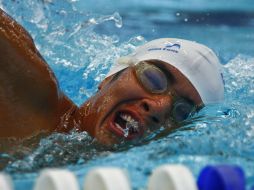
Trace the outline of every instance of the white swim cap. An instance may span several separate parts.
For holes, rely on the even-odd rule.
[[[179,70],[192,84],[196,89],[200,96],[204,104],[215,103],[223,100],[224,96],[224,83],[222,74],[221,69],[221,65],[217,57],[212,50],[205,46],[201,44],[191,41],[179,39],[169,38],[164,38],[151,41],[147,43],[142,46],[138,47],[134,53],[125,57],[120,58],[117,62],[112,68],[109,72],[107,76],[109,76],[133,64],[137,64],[141,61],[150,60],[159,60],[167,63],[173,66]]]

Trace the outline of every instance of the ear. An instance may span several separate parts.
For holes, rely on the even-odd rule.
[[[98,89],[99,90],[100,90],[107,84],[111,81],[112,77],[113,76],[110,76],[106,78],[99,84]]]

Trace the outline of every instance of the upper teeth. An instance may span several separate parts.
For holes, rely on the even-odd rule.
[[[129,122],[135,122],[135,118],[134,120],[130,115],[124,114],[120,114],[120,117],[126,121]]]

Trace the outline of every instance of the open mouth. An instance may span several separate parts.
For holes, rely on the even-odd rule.
[[[129,140],[131,140],[140,136],[143,134],[143,131],[140,120],[138,118],[134,113],[124,111],[120,111],[116,113],[114,118],[110,125],[110,130],[120,137],[123,137]]]

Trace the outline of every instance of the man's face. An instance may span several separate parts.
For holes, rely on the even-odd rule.
[[[81,106],[82,124],[81,128],[97,139],[101,143],[107,145],[116,144],[123,140],[129,141],[141,138],[151,131],[157,129],[165,123],[165,121],[171,117],[171,110],[175,99],[168,93],[153,93],[144,87],[138,78],[134,67],[130,67],[105,79],[100,85],[97,93]],[[169,64],[157,61],[149,61],[149,63],[157,67],[169,76],[170,86],[178,95],[191,101],[196,105],[201,105],[202,103],[200,96],[188,80],[176,69],[169,65]]]

